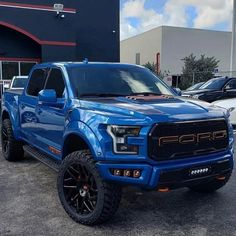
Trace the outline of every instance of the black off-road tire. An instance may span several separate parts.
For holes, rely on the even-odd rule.
[[[86,225],[93,225],[100,224],[109,220],[116,212],[119,206],[121,199],[122,193],[122,189],[120,185],[112,184],[107,182],[102,179],[91,154],[87,149],[82,151],[77,151],[72,153],[65,158],[59,171],[57,184],[58,192],[61,203],[65,210],[72,219],[77,222]],[[78,209],[78,201],[76,207],[75,204],[72,200],[72,195],[67,194],[70,191],[75,191],[73,199],[79,194],[82,185],[82,176],[84,172],[87,172],[90,177],[86,178],[88,179],[92,178],[93,185],[96,185],[96,204],[89,205],[94,207],[92,211],[86,214],[81,213],[80,210],[85,203],[81,203],[85,197],[79,195],[80,203],[81,207]],[[72,182],[75,186],[77,182],[77,188],[74,190],[67,190],[66,186],[71,184]],[[79,174],[75,175],[77,172],[73,172],[78,165]],[[92,184],[87,185],[91,187],[86,187],[88,193],[90,188],[93,189]],[[74,178],[68,178],[68,176]],[[67,174],[70,172],[70,175]],[[88,195],[91,196],[91,193]]]
[[[225,175],[225,179],[224,180],[220,180],[215,178],[215,179],[209,182],[197,185],[196,185],[189,187],[192,191],[202,193],[211,193],[216,191],[226,185],[226,184],[229,180],[231,175],[231,173],[227,173],[229,174]]]
[[[22,160],[24,156],[24,152],[22,143],[18,141],[14,138],[14,133],[13,133],[11,121],[9,119],[5,119],[2,121],[1,130],[1,139],[2,153],[4,158],[8,161],[12,162]]]

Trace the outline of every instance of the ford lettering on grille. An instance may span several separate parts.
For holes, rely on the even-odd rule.
[[[228,146],[228,127],[226,121],[223,119],[215,119],[217,120],[198,121],[175,123],[161,123],[154,126],[149,135],[149,155],[152,159],[160,161],[177,159],[184,158],[190,158],[196,156],[206,155],[211,153],[224,151]]]
[[[161,146],[166,145],[172,143],[186,144],[193,143],[198,143],[202,142],[209,141],[219,140],[227,138],[227,130],[221,130],[223,131],[210,132],[204,133],[192,134],[177,136],[170,136],[160,137],[158,141],[158,145]]]

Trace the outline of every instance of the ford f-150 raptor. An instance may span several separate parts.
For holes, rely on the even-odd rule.
[[[137,186],[143,189],[151,190],[168,191],[175,188],[186,187],[198,192],[213,192],[226,184],[230,177],[233,167],[233,131],[228,118],[229,111],[201,101],[177,96],[174,92],[158,78],[147,69],[139,66],[114,63],[85,63],[47,63],[35,65],[32,70],[24,90],[9,90],[5,92],[2,100],[1,127],[1,138],[3,155],[7,161],[21,160],[26,152],[58,172],[58,178],[57,187],[60,200],[66,212],[77,222],[88,225],[99,224],[111,218],[117,210],[121,199],[122,187],[129,185]]]

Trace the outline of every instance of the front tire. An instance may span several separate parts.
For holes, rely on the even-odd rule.
[[[118,209],[122,193],[121,187],[115,184],[111,184],[106,182],[102,179],[93,159],[91,153],[87,150],[73,152],[65,158],[59,171],[57,186],[60,200],[65,210],[72,219],[77,222],[86,225],[91,225],[100,224],[109,220],[115,213]]]
[[[225,179],[221,179],[223,180],[217,179],[217,178],[209,182],[202,184],[196,185],[189,187],[191,190],[196,192],[203,193],[211,193],[216,191],[226,185],[226,184],[229,180],[231,175],[231,173],[224,175]]]
[[[11,121],[8,119],[6,119],[2,121],[1,132],[1,141],[2,151],[3,155],[6,160],[11,162],[16,161],[23,159],[24,155],[23,146],[21,142],[17,141],[14,137],[14,133],[13,133]]]

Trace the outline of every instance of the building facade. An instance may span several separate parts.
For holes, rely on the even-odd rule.
[[[62,0],[55,2],[48,0],[5,0],[0,2],[0,79],[9,79],[14,75],[26,75],[34,64],[39,62],[56,61],[80,61],[87,58],[91,61],[98,61],[117,62],[120,60],[119,27],[119,0],[102,0],[98,1],[94,0]],[[61,5],[57,4],[63,4],[63,10]]]
[[[230,66],[231,32],[226,32],[196,29],[162,26],[128,39],[121,41],[121,62],[138,64],[142,65],[148,62],[156,64],[159,72],[172,75],[176,77],[180,75],[184,64],[181,59],[193,53],[195,55],[199,57],[203,54],[209,57],[213,56],[220,61],[218,70],[220,71],[229,72]]]

